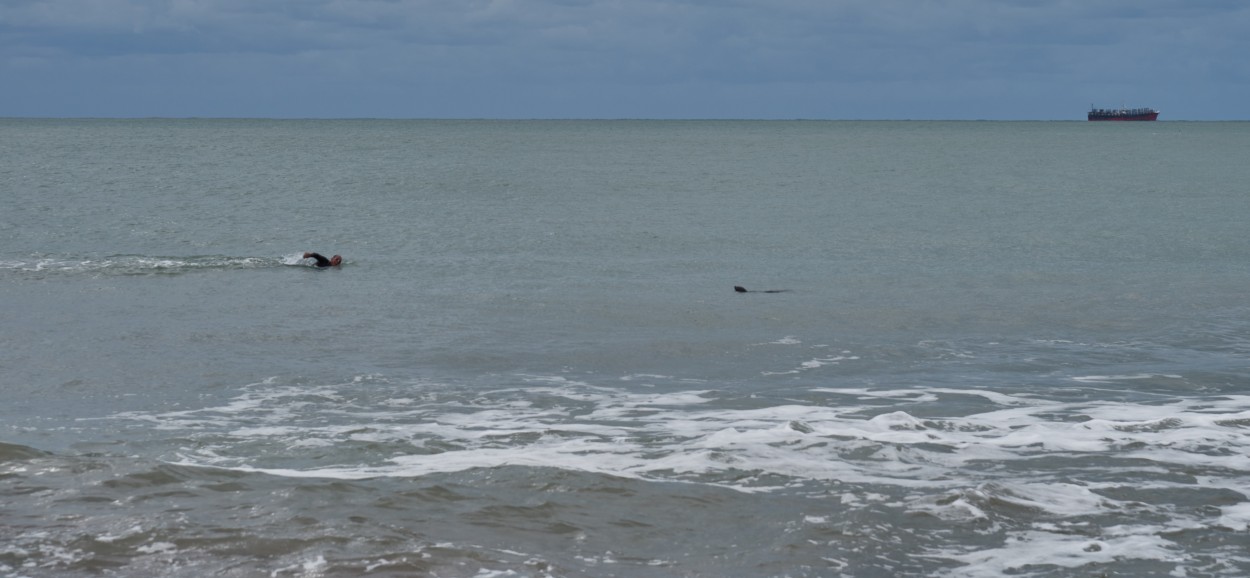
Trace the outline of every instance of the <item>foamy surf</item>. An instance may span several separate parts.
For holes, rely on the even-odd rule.
[[[283,475],[354,479],[384,476],[409,477],[507,465],[538,465],[650,480],[712,483],[745,491],[774,491],[815,480],[939,489],[972,486],[1000,476],[982,466],[993,463],[1013,478],[1049,478],[1050,472],[1029,465],[1043,459],[1078,460],[1090,474],[1168,468],[1204,470],[1205,485],[1231,485],[1250,469],[1250,444],[1243,430],[1250,421],[1250,396],[1232,395],[1131,404],[1106,401],[1070,402],[980,389],[818,389],[821,403],[751,403],[749,409],[713,390],[697,389],[639,393],[572,380],[522,377],[525,387],[476,391],[470,396],[436,384],[371,382],[321,386],[256,384],[222,406],[166,413],[119,415],[117,419],[145,422],[149,427],[196,439],[199,449],[180,451],[172,460],[182,464],[245,469]],[[938,403],[958,398],[979,400],[981,410],[965,415],[919,417],[888,404]],[[292,468],[310,448],[322,456],[325,448],[339,448],[331,465]],[[351,447],[372,443],[383,449],[362,462]]]
[[[1243,429],[1250,420],[1250,396],[1228,395],[1131,403],[1092,400],[1075,402],[1029,393],[944,387],[891,389],[819,388],[811,402],[741,398],[656,375],[632,375],[600,384],[558,376],[516,376],[517,387],[468,389],[430,382],[396,381],[374,374],[339,384],[290,384],[277,379],[251,385],[222,405],[184,411],[117,415],[113,419],[138,422],[188,442],[165,457],[173,464],[308,480],[418,479],[513,468],[552,469],[644,483],[679,483],[751,494],[836,500],[844,516],[883,510],[933,518],[938,525],[961,524],[999,546],[925,545],[923,555],[956,564],[949,576],[982,576],[1026,572],[1033,565],[1074,568],[1116,560],[1189,561],[1175,534],[1194,528],[1244,529],[1248,521],[1244,480],[1250,473],[1250,440]],[[979,408],[964,415],[920,416],[902,409],[921,403],[942,405],[958,398]],[[1212,509],[1186,506],[1213,491],[1234,500]],[[818,536],[836,523],[809,512],[802,527]],[[612,381],[629,383],[645,377],[649,391],[616,388]]]

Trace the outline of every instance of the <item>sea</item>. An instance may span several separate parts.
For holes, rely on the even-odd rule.
[[[1132,122],[0,119],[0,577],[900,577],[1243,577],[1250,570],[1250,122]],[[341,267],[315,268],[304,252],[343,256]]]

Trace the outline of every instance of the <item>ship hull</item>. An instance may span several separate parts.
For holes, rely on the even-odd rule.
[[[1088,121],[1156,121],[1159,113],[1156,112],[1148,114],[1125,116],[1100,116],[1092,114],[1088,115]]]
[[[1091,106],[1087,116],[1088,121],[1154,121],[1158,119],[1159,111],[1152,108],[1099,108]]]

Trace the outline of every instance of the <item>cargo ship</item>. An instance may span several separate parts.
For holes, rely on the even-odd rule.
[[[1127,109],[1123,108],[1115,109],[1103,109],[1091,107],[1087,117],[1089,121],[1156,121],[1160,111],[1149,108],[1141,108]]]

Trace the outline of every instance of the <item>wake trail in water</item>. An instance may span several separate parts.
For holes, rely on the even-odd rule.
[[[277,257],[242,257],[219,255],[181,256],[115,255],[96,257],[69,255],[38,255],[23,259],[0,260],[0,271],[42,277],[62,275],[130,276],[155,275],[175,275],[194,272],[218,270],[243,270],[305,265],[306,261],[299,253]]]

